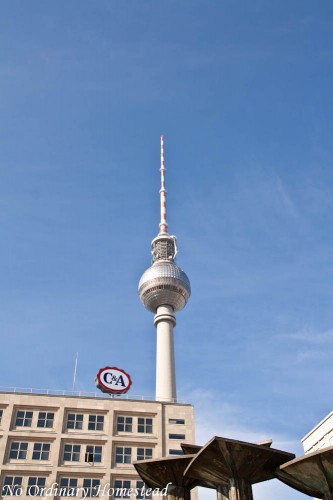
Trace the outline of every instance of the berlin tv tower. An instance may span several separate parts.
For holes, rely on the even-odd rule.
[[[152,265],[143,274],[139,282],[138,290],[141,301],[148,310],[155,313],[154,324],[157,330],[156,375],[156,400],[171,402],[177,402],[176,386],[173,329],[176,325],[175,313],[181,310],[186,305],[191,293],[190,283],[186,274],[176,265],[175,260],[177,252],[176,237],[168,234],[168,226],[166,216],[166,200],[164,154],[164,137],[161,135],[161,165],[160,169],[161,175],[160,204],[160,230],[158,236],[152,240]]]

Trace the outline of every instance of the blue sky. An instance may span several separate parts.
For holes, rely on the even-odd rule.
[[[332,249],[333,170],[332,159],[332,1],[290,1],[160,0],[102,0],[6,1],[1,2],[0,35],[0,274],[0,324],[2,343],[1,386],[71,389],[75,355],[79,351],[77,389],[94,391],[94,377],[99,368],[111,363],[128,371],[133,378],[132,394],[154,395],[155,334],[152,315],[144,310],[137,296],[137,282],[150,263],[150,242],[159,230],[159,135],[165,134],[169,230],[178,236],[178,263],[191,279],[192,296],[186,308],[178,315],[175,333],[179,400],[195,403],[199,444],[214,434],[248,440],[274,438],[274,445],[301,455],[300,439],[332,409],[333,287]],[[274,481],[255,488],[256,499],[294,499],[306,497]]]

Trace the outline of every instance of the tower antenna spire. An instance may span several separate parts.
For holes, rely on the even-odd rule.
[[[166,194],[167,192],[165,188],[165,176],[164,153],[164,137],[162,134],[160,138],[161,154],[161,164],[160,169],[161,177],[160,200],[160,225],[159,223],[160,230],[160,234],[168,234],[168,225],[166,219]]]

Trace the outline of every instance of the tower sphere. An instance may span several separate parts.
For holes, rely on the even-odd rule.
[[[158,307],[165,305],[171,306],[175,312],[180,311],[186,305],[191,293],[190,283],[186,273],[173,262],[166,260],[156,260],[143,274],[139,282],[138,290],[140,298],[145,307],[152,312],[156,313]]]

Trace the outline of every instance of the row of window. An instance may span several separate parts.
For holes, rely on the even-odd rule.
[[[65,426],[67,430],[83,430],[84,428],[91,431],[104,431],[104,415],[99,415],[89,414],[86,426],[84,426],[84,420],[85,414],[81,413],[67,413]],[[117,432],[126,432],[131,433],[135,431],[139,433],[153,433],[153,418],[149,417],[138,417],[134,419],[132,416],[124,416],[118,415],[117,417],[116,426]],[[16,428],[23,427],[28,428],[32,427],[34,412],[30,410],[19,410],[16,412],[15,425]],[[38,414],[37,423],[35,424],[37,428],[46,428],[50,429],[54,427],[54,423],[55,413],[40,411]],[[0,425],[3,412],[3,410],[0,410]]]
[[[128,464],[132,463],[132,448],[130,447],[117,446],[115,452],[115,460],[117,464]],[[152,459],[153,457],[153,448],[143,448],[139,447],[141,448],[137,448],[136,461]]]
[[[143,481],[138,480],[134,481],[128,480],[114,480],[112,490],[108,487],[102,488],[100,479],[82,478],[82,479],[66,477],[60,479],[59,484],[54,484],[47,489],[46,481],[46,477],[28,477],[25,482],[23,476],[6,476],[3,481],[2,490],[1,492],[2,496],[13,496],[17,497],[22,496],[25,490],[26,496],[30,497],[44,496],[48,495],[48,490],[52,491],[52,496],[61,497],[80,497],[84,498],[105,496],[105,492],[109,496],[113,496],[116,498],[127,498],[134,497],[137,499],[152,499],[152,494],[151,489],[147,488]]]
[[[80,462],[81,456],[81,445],[68,444],[64,446],[64,451],[63,460],[66,461],[76,462]],[[128,447],[118,446],[115,449],[115,462],[118,464],[132,464],[132,448]],[[90,445],[86,447],[85,462],[101,463],[102,459],[102,446]],[[136,449],[136,460],[138,461],[145,460],[153,458],[153,449],[140,447]]]
[[[34,412],[29,410],[18,410],[16,414],[15,427],[32,427]],[[55,412],[39,412],[37,420],[37,428],[53,428],[54,423]],[[83,414],[72,413],[68,413],[66,420],[66,429],[83,429]],[[88,415],[87,430],[94,430],[103,431],[104,425],[104,415]]]
[[[12,442],[9,454],[9,459],[16,459],[23,460],[27,459],[28,448],[29,442]],[[50,447],[50,443],[34,443],[31,459],[34,460],[49,460]]]
[[[117,432],[133,432],[133,417],[127,416],[117,416]],[[139,417],[137,420],[137,433],[153,433],[153,419],[145,417]]]
[[[34,411],[30,410],[17,410],[15,420],[15,427],[32,427],[34,418],[38,421],[34,425],[38,428],[53,428],[54,426],[55,412],[39,411],[37,417],[34,416]],[[136,424],[136,429],[138,433],[153,433],[153,419],[149,418],[139,417],[134,419],[132,416],[125,416],[119,415],[117,417],[116,428],[118,432],[133,432],[134,426],[134,421]],[[66,429],[71,430],[83,430],[85,413],[67,413],[66,422]],[[94,431],[103,431],[104,427],[104,415],[99,415],[89,414],[86,429]],[[185,420],[173,418],[169,419],[169,424],[185,425]],[[0,426],[2,419],[4,410],[0,408]]]
[[[83,414],[69,413],[67,416],[66,429],[76,429],[83,430]],[[88,426],[87,425],[88,430],[103,431],[104,427],[104,415],[89,415]]]
[[[130,480],[114,480],[114,491],[113,496],[120,498],[129,498],[133,496],[138,499],[151,499],[152,497],[151,489],[147,488],[144,482],[139,480],[140,481],[135,481],[135,485],[134,489]]]
[[[2,489],[2,496],[22,496],[23,492],[22,484],[23,478],[22,476],[6,476],[4,479]],[[29,477],[26,488],[26,496],[43,496],[43,489],[45,488],[46,478],[44,477]]]
[[[29,453],[29,442],[21,442],[15,441],[10,444],[9,459],[14,460],[25,460],[29,459],[36,460],[48,461],[50,456],[50,443],[33,443],[33,447],[31,455]],[[65,444],[63,450],[63,462],[80,462],[82,459],[82,453],[85,449],[84,456],[84,461],[88,463],[102,463],[102,445],[85,445],[85,447],[80,444]],[[132,463],[132,451],[136,449],[136,455],[134,459],[138,461],[145,460],[153,458],[153,448],[142,447],[134,448],[122,446],[115,446],[115,462],[118,464],[128,464]]]
[[[96,445],[86,445],[86,451],[84,457],[84,461],[90,463],[102,463],[102,446]],[[66,444],[64,446],[63,461],[80,462],[81,452],[81,445]]]
[[[31,427],[33,415],[33,412],[31,411],[18,410],[16,414],[15,427]],[[38,417],[37,423],[37,427],[42,428],[53,428],[54,414],[53,412],[39,412]]]
[[[169,419],[169,424],[184,425],[185,425],[185,420],[183,419]]]

